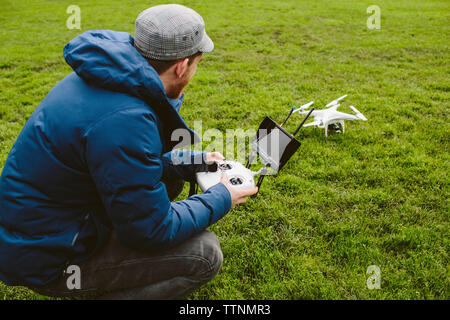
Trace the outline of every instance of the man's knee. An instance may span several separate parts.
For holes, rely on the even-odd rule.
[[[208,232],[210,238],[211,238],[210,242],[211,250],[210,258],[209,258],[211,266],[211,278],[213,278],[219,271],[222,265],[223,261],[223,255],[218,238],[217,237],[214,233]]]
[[[223,261],[223,256],[219,241],[216,235],[208,231],[204,231],[197,235],[200,239],[199,238],[201,248],[200,253],[202,258],[206,263],[203,265],[205,266],[202,270],[198,270],[198,276],[207,281],[211,280],[219,271],[222,265]]]

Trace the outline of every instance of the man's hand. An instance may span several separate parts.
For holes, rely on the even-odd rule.
[[[236,188],[232,187],[229,183],[228,177],[226,173],[223,173],[220,182],[224,184],[230,193],[232,202],[231,208],[234,208],[236,205],[247,202],[247,197],[256,194],[258,190],[258,187],[256,187],[245,189]]]
[[[206,154],[206,162],[209,163],[217,162],[222,161],[225,159],[223,155],[219,152],[211,152]]]

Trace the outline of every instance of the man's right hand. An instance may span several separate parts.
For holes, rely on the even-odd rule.
[[[258,187],[249,188],[247,189],[235,188],[230,185],[228,177],[226,173],[223,173],[220,182],[224,184],[230,193],[232,202],[231,208],[234,208],[236,205],[247,202],[247,197],[256,194],[258,190]]]

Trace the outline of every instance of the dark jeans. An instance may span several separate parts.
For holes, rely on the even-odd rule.
[[[164,251],[152,253],[130,249],[118,242],[114,234],[103,248],[90,259],[79,264],[81,275],[81,289],[75,289],[69,290],[66,283],[71,274],[65,275],[46,287],[30,288],[44,295],[60,297],[110,299],[171,299],[182,298],[209,281],[216,275],[222,264],[223,258],[218,239],[212,232],[202,231],[181,244]],[[184,182],[177,181],[173,183],[166,183],[169,196],[172,200],[181,192]]]

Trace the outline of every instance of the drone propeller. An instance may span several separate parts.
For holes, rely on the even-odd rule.
[[[325,106],[325,108],[330,107],[338,103],[338,102],[348,96],[347,95],[346,93],[345,95],[338,98],[332,101]]]
[[[367,118],[353,106],[350,106],[351,109],[356,113],[356,117],[357,117],[362,120],[365,121],[367,121]]]
[[[337,109],[340,105],[340,103],[336,103],[334,104],[329,108],[334,108],[334,110],[338,110]]]
[[[310,102],[296,109],[295,110],[295,106],[291,106],[290,112],[286,118],[280,125],[281,128],[287,121],[291,116],[294,113],[299,111],[303,111],[314,103],[313,101]]]
[[[312,101],[308,103],[304,105],[303,105],[296,109],[291,113],[294,113],[300,111],[304,111],[304,109],[306,109],[311,106],[314,102],[315,101]]]

